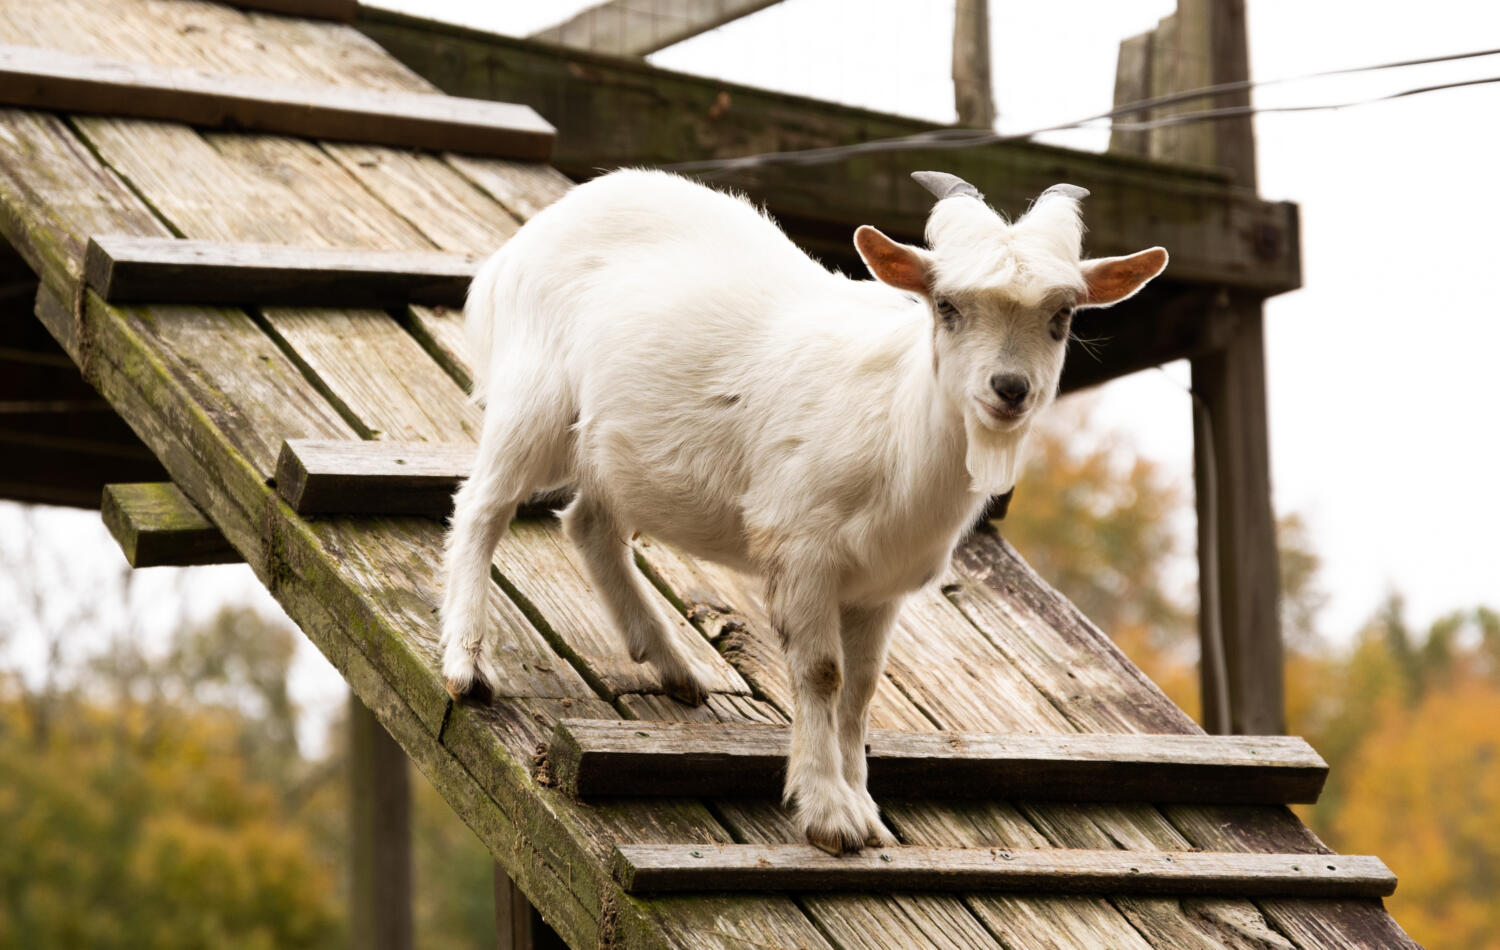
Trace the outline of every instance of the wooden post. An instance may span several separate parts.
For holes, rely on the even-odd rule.
[[[1262,309],[1260,298],[1223,292],[1218,305],[1229,329],[1221,348],[1192,360],[1202,659],[1200,673],[1205,728],[1216,733],[1267,734],[1285,732],[1283,655],[1278,610],[1279,584],[1274,515],[1271,509]],[[1179,0],[1178,10],[1149,35],[1128,39],[1121,49],[1120,67],[1140,70],[1140,77],[1116,77],[1116,103],[1249,78],[1244,0]],[[1175,161],[1216,165],[1232,172],[1237,184],[1253,190],[1257,182],[1252,124],[1249,117],[1161,129],[1112,137],[1112,147]],[[1249,104],[1248,89],[1169,107],[1165,113]]]
[[[952,64],[955,100],[959,126],[988,129],[994,126],[996,116],[990,62],[988,0],[956,0]]]
[[[351,695],[349,705],[349,745],[351,896],[351,946],[376,950],[410,950],[413,946],[410,826],[410,791],[406,754],[358,698]]]
[[[494,863],[494,887],[496,931],[499,950],[567,950],[567,945],[543,920],[536,909],[510,879],[499,864]]]

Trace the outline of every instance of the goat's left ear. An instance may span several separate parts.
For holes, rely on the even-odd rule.
[[[1094,307],[1107,306],[1129,298],[1165,269],[1169,256],[1163,247],[1155,247],[1127,256],[1087,260],[1080,265],[1087,287],[1084,297],[1077,303],[1078,307]]]
[[[896,242],[875,228],[866,225],[858,227],[854,236],[854,243],[863,260],[874,277],[886,284],[901,290],[925,295],[929,288],[929,265],[927,255],[921,250]]]

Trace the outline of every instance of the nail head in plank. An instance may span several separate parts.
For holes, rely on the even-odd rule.
[[[354,22],[358,5],[357,0],[223,0],[230,6],[238,9],[274,13],[306,19],[316,19],[348,24]]]
[[[111,302],[130,302],[365,307],[395,307],[417,302],[460,307],[479,262],[468,255],[418,251],[379,251],[106,235],[91,237],[84,264],[87,281],[99,294]]]
[[[105,485],[101,508],[102,519],[133,568],[238,563],[243,560],[215,525],[197,509],[175,484],[166,482]]]
[[[835,857],[807,845],[621,844],[611,858],[614,877],[628,893],[707,891],[999,891],[1016,893],[1191,896],[1200,897],[1377,898],[1395,891],[1396,877],[1377,857],[1354,855],[1259,854],[1220,852],[1146,852],[1111,850],[1054,850],[1012,851],[988,848],[891,847]]]
[[[549,158],[555,130],[528,106],[432,94],[397,92],[305,83],[295,83],[75,55],[28,46],[0,45],[0,102],[12,106],[182,122],[194,126],[249,131],[540,161]]]
[[[868,741],[871,792],[877,796],[913,800],[967,798],[1066,801],[1203,802],[1230,804],[1316,802],[1327,772],[1327,763],[1301,738],[1277,736],[1142,735],[1075,734],[1059,735],[926,733],[871,730]],[[582,798],[612,795],[685,796],[778,796],[791,734],[787,727],[753,723],[680,723],[567,720],[556,726],[548,762],[561,787]]]

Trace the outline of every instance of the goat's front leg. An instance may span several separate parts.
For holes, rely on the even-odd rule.
[[[838,705],[844,676],[837,606],[831,575],[817,568],[787,560],[785,566],[767,574],[767,595],[771,619],[781,641],[789,671],[794,701],[794,720],[784,799],[794,805],[798,823],[810,843],[832,854],[859,851],[868,836],[865,808],[844,779],[837,732]]]
[[[884,668],[890,636],[901,603],[899,599],[872,606],[841,605],[840,626],[845,666],[845,682],[838,709],[838,730],[843,776],[859,800],[865,816],[866,843],[875,846],[893,845],[897,842],[881,821],[878,808],[867,789],[868,768],[865,747],[868,710]]]

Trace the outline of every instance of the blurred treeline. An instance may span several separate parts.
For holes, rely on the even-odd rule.
[[[62,597],[39,558],[66,556],[25,539],[0,551],[0,595],[46,652],[45,676],[0,669],[0,947],[326,947],[347,942],[344,730],[334,723],[324,755],[311,759],[297,745],[298,712],[286,689],[297,633],[283,620],[238,607],[178,628],[167,643],[144,648],[128,573],[112,588]],[[1481,608],[1462,609],[1422,630],[1411,627],[1395,594],[1357,631],[1322,631],[1319,561],[1295,515],[1280,524],[1291,729],[1308,737],[1333,768],[1322,802],[1301,814],[1336,850],[1379,854],[1402,879],[1389,908],[1417,940],[1450,950],[1500,947],[1500,614]],[[1079,415],[1066,413],[1038,443],[1002,533],[1110,635],[1185,709],[1198,710],[1189,473],[1172,476],[1110,437],[1080,432]],[[416,932],[422,947],[494,947],[490,859],[419,774],[415,779]],[[75,648],[78,631],[113,625],[90,651]],[[0,628],[0,656],[12,631]]]
[[[1416,941],[1445,950],[1500,948],[1500,613],[1486,606],[1462,607],[1420,630],[1407,621],[1400,593],[1391,593],[1358,631],[1323,630],[1318,618],[1326,597],[1319,578],[1320,562],[1301,519],[1292,513],[1278,522],[1289,732],[1305,736],[1330,764],[1330,777],[1318,805],[1295,810],[1337,852],[1378,854],[1401,879],[1387,907]],[[1199,719],[1195,574],[1176,577],[1191,551],[1191,472],[1174,477],[1109,437],[1061,438],[1062,426],[1081,419],[1065,413],[1038,443],[1001,531],[1044,576],[1079,605],[1178,704]]]

